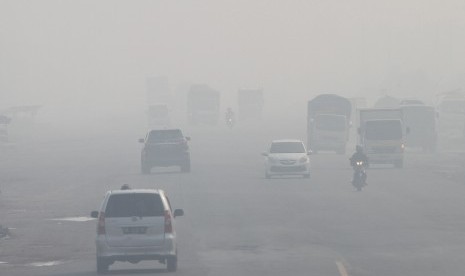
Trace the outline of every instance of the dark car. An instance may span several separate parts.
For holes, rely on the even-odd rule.
[[[161,129],[159,130],[153,130],[148,133],[145,139],[140,139],[139,142],[144,144],[141,154],[141,172],[148,175],[153,167],[160,167],[179,166],[182,173],[183,172],[190,172],[190,158],[189,147],[187,143],[190,139],[189,137],[184,137],[180,129]]]

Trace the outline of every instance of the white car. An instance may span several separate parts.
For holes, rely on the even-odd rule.
[[[125,261],[133,263],[137,263],[143,260],[157,260],[162,263],[167,263],[167,271],[175,271],[177,267],[177,250],[174,218],[184,214],[183,209],[177,209],[172,212],[168,198],[162,190],[144,189],[123,189],[107,192],[101,207],[100,211],[92,211],[91,216],[98,219],[97,229],[96,246],[97,273],[106,273],[110,265],[117,261]]]
[[[312,153],[307,151],[303,142],[299,140],[288,139],[286,140],[276,140],[272,141],[269,151],[264,153],[265,159],[265,177],[270,178],[275,175],[301,175],[306,178],[310,178],[310,162],[309,155]]]

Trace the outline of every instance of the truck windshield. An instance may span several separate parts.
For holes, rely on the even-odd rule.
[[[412,131],[416,132],[420,130],[424,132],[434,132],[435,126],[435,115],[434,110],[419,109],[411,108],[403,108],[403,121],[406,126],[410,127]]]
[[[366,139],[371,140],[397,140],[402,138],[402,130],[401,121],[397,120],[382,120],[378,121],[370,121],[366,122],[365,129],[365,135]]]
[[[316,122],[315,120],[316,127],[317,129],[331,131],[344,131],[346,127],[345,119],[343,116],[325,115],[321,115],[316,117]]]
[[[300,142],[276,142],[271,144],[270,153],[304,153],[305,149],[302,143]]]

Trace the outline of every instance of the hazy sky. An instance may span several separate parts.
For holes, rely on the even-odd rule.
[[[147,76],[166,75],[174,85],[187,82],[207,83],[223,92],[226,100],[232,100],[238,87],[261,86],[266,90],[269,99],[306,100],[321,92],[333,92],[349,96],[363,96],[377,97],[384,92],[395,95],[405,94],[430,96],[438,92],[463,87],[465,77],[465,1],[392,0],[388,1],[365,0],[277,1],[234,0],[150,1],[63,1],[0,1],[0,107],[23,104],[35,104],[73,106],[112,106],[118,108],[143,104],[145,97],[145,80]]]

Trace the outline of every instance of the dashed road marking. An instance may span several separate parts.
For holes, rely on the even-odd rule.
[[[95,218],[85,217],[65,217],[63,218],[57,218],[51,219],[49,220],[58,221],[63,221],[80,222],[85,222],[95,220]]]
[[[336,261],[336,265],[340,274],[340,276],[349,276],[349,274],[348,274],[346,269],[342,262]]]
[[[29,266],[38,267],[45,267],[56,266],[64,263],[62,262],[64,261],[52,261],[48,262],[40,262],[30,263]]]

